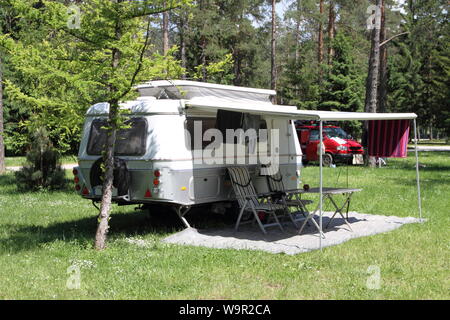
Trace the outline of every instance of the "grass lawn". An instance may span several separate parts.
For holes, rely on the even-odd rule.
[[[24,156],[18,156],[16,157],[6,157],[5,159],[5,163],[7,167],[12,166],[22,166],[26,159]],[[77,161],[77,156],[71,155],[66,155],[68,156],[63,156],[61,160],[62,164],[69,164],[76,163]]]
[[[450,140],[446,140],[442,139],[438,140],[437,139],[431,140],[426,139],[428,140],[422,140],[418,141],[418,145],[421,146],[449,146],[450,144]],[[414,143],[411,143],[407,146],[410,147],[414,147]]]
[[[82,199],[69,190],[59,192],[19,193],[15,189],[13,174],[0,176],[0,299],[450,299],[449,255],[450,171],[450,153],[425,152],[420,154],[422,190],[424,215],[428,222],[421,224],[410,224],[388,233],[353,240],[337,246],[318,251],[291,256],[253,251],[222,250],[162,244],[158,241],[172,231],[163,229],[153,229],[147,222],[147,215],[130,207],[114,207],[111,225],[108,250],[96,252],[92,247],[96,224],[96,210],[90,202]],[[354,196],[351,210],[366,213],[403,216],[417,216],[417,207],[414,157],[388,160],[389,166],[381,169],[371,169],[359,167],[325,168],[325,186],[346,186],[348,169],[348,186],[363,187],[363,191]],[[79,266],[81,273],[81,285],[79,290],[70,290],[65,286],[69,277],[68,268],[72,265]],[[381,286],[379,290],[368,289],[366,283],[370,275],[367,270],[372,265],[381,269]],[[303,182],[315,187],[318,181],[316,165],[303,169]],[[135,244],[145,242],[145,247]]]

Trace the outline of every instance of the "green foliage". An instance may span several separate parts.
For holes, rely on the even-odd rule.
[[[122,1],[94,0],[75,2],[81,9],[80,29],[70,29],[67,25],[69,14],[66,7],[75,1],[43,1],[41,7],[31,6],[29,0],[0,0],[0,51],[4,64],[4,77],[5,141],[8,153],[19,153],[24,150],[36,128],[45,127],[55,147],[62,152],[73,152],[77,150],[85,110],[94,102],[134,99],[133,83],[155,79],[184,78],[217,83],[266,88],[270,85],[270,42],[271,36],[270,1],[264,0]],[[359,111],[364,88],[370,44],[366,28],[368,1],[335,0],[336,20],[336,34],[334,42],[328,39],[327,26],[329,2],[325,1],[325,14],[318,15],[318,2],[314,0],[288,0],[281,6],[287,9],[283,17],[278,17],[277,34],[278,102],[297,106],[302,109],[317,109],[351,111]],[[396,3],[386,0],[387,38],[406,31],[410,33],[388,42],[388,81],[387,112],[416,112],[419,116],[419,125],[437,127],[441,133],[449,132],[449,68],[450,63],[448,11],[444,0],[406,1],[401,12],[393,9]],[[170,11],[170,40],[173,47],[165,57],[161,55],[161,43],[160,12],[165,4],[174,9]],[[320,20],[324,29],[324,65],[317,65],[317,28]],[[116,68],[112,68],[112,51],[120,51],[120,62]],[[331,64],[327,65],[329,45],[335,49]],[[120,20],[121,35],[115,34],[115,27]]]
[[[338,33],[335,38],[332,45],[335,53],[333,60],[326,77],[321,94],[321,100],[319,105],[321,110],[354,112],[362,111],[363,107],[363,97],[362,74],[358,70],[353,58],[352,53],[353,44],[350,39],[342,33]]]
[[[205,73],[208,81],[215,83],[221,84],[225,84],[230,83],[233,79],[233,73],[232,75],[231,70],[233,62],[232,54],[226,54],[224,58],[217,62],[213,62],[206,65],[201,64],[195,67],[195,71],[192,77],[196,80],[201,80]]]
[[[388,101],[388,106],[391,111],[404,112],[417,112],[419,126],[428,127],[433,127],[448,135],[450,131],[449,125],[450,95],[450,49],[449,45],[450,29],[448,18],[448,10],[444,10],[447,1],[438,0],[426,1],[408,1],[404,8],[406,13],[400,30],[410,32],[407,36],[395,39],[393,45],[394,53],[389,62],[389,75],[388,86],[389,90]]]
[[[65,172],[61,167],[59,154],[50,141],[47,131],[43,128],[39,128],[33,133],[32,142],[26,156],[26,162],[20,171],[15,172],[15,176],[18,189],[22,191],[33,191],[46,189],[53,190],[60,189],[65,186]]]
[[[355,63],[352,53],[353,44],[350,38],[339,32],[336,36],[332,44],[334,51],[334,56],[330,67],[324,80],[320,96],[319,109],[321,110],[351,112],[359,112],[363,111],[364,88],[363,83],[363,75],[360,71]],[[357,121],[343,123],[344,128],[354,136],[359,136],[362,132],[361,122]]]

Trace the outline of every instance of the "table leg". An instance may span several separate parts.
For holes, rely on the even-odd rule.
[[[342,213],[342,209],[344,209],[346,205],[347,207],[347,218],[348,216],[348,209],[350,200],[352,193],[350,193],[347,197],[343,205],[339,208],[339,207],[330,195],[329,198],[332,203],[336,209],[332,217],[325,228],[329,228],[328,227],[336,215],[337,214],[339,213],[340,215],[344,220],[344,221],[347,225],[351,231],[353,231],[348,221]]]
[[[320,229],[320,227],[314,219],[314,216],[319,209],[319,205],[317,205],[316,209],[311,213],[310,214],[307,210],[306,213],[308,214],[299,231],[298,234],[301,234],[307,222],[311,219],[313,223],[316,227],[319,232],[320,236],[325,239],[325,235],[323,233]]]

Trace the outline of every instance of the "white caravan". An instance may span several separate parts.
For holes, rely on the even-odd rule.
[[[293,122],[286,115],[295,113],[298,108],[289,106],[278,106],[271,103],[276,91],[177,80],[179,81],[153,81],[137,86],[139,98],[121,104],[121,109],[126,109],[128,128],[120,130],[116,139],[113,202],[123,205],[130,204],[158,204],[171,205],[181,218],[190,207],[209,203],[215,208],[221,208],[235,200],[230,181],[226,174],[228,166],[244,165],[248,167],[253,176],[253,181],[259,192],[268,192],[264,167],[279,166],[286,188],[295,189],[299,183],[302,154]],[[101,170],[101,156],[106,137],[104,128],[109,110],[108,103],[98,103],[89,108],[87,112],[78,156],[79,166],[74,169],[76,188],[80,195],[95,202],[99,201],[102,193]],[[229,132],[242,133],[241,138],[225,139]]]

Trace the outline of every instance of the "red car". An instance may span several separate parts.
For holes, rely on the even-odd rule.
[[[325,146],[325,154],[323,158],[323,165],[328,166],[337,162],[343,163],[352,164],[354,155],[359,155],[364,153],[363,147],[341,128],[333,125],[327,125],[323,127],[323,142]],[[303,155],[303,161],[306,165],[310,161],[317,161],[319,160],[317,147],[319,143],[319,125],[297,125],[296,128]]]

